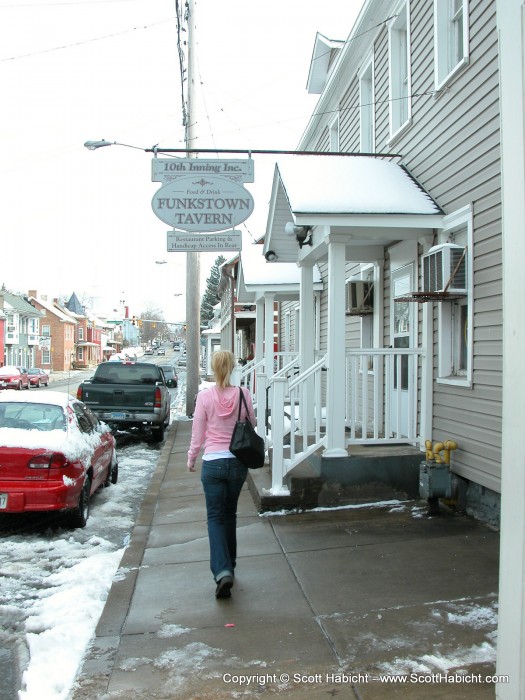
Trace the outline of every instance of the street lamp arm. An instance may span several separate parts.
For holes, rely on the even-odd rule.
[[[84,146],[89,150],[95,150],[107,146],[115,145],[128,147],[132,148],[146,152],[151,152],[151,149],[148,149],[128,144],[125,144],[114,141],[114,142],[107,141],[104,139],[97,141],[92,140],[84,142]]]
[[[250,159],[253,154],[264,155],[298,155],[339,156],[346,157],[350,156],[369,157],[392,158],[401,158],[401,154],[391,153],[355,152],[314,151],[306,150],[302,151],[292,150],[245,149],[244,149],[190,148],[160,148],[156,145],[150,148],[145,148],[117,142],[110,142],[103,139],[99,141],[85,141],[84,146],[89,150],[95,150],[102,147],[114,145],[129,147],[149,153],[154,153],[155,157],[159,154],[202,154],[206,153],[215,154],[246,154]]]

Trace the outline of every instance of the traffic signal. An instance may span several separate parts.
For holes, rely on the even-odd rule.
[[[138,322],[139,327],[142,327],[143,323],[142,319],[139,319]]]
[[[134,315],[132,318],[132,325],[135,326],[136,324],[136,318]]]

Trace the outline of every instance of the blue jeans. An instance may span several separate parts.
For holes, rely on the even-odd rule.
[[[208,534],[210,550],[210,567],[216,582],[226,575],[233,576],[236,560],[237,548],[236,531],[237,509],[238,499],[247,475],[247,468],[237,458],[225,458],[221,459],[202,461],[201,477],[206,501]]]

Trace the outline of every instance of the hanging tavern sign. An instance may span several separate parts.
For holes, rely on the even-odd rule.
[[[152,200],[152,208],[157,217],[175,229],[190,232],[217,232],[233,228],[247,219],[253,211],[254,203],[252,195],[241,185],[230,178],[207,173],[196,173],[192,175],[186,174],[162,186],[155,194]],[[199,163],[198,158],[189,162]]]
[[[242,236],[241,231],[230,231],[226,233],[214,233],[210,235],[202,233],[196,234],[183,233],[172,231],[167,231],[167,252],[179,252],[183,251],[190,252],[200,251],[202,252],[225,251],[238,251],[242,250]]]
[[[212,175],[231,178],[238,182],[248,183],[254,183],[254,161],[250,159],[217,159],[175,158],[167,159],[153,158],[152,163],[152,181],[165,183],[170,182],[179,177],[189,175]]]

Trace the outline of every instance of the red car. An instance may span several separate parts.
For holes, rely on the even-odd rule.
[[[43,385],[47,387],[49,383],[49,374],[44,370],[40,368],[33,368],[28,368],[28,374],[30,385],[30,387],[39,387]]]
[[[58,511],[63,511],[68,525],[75,527],[85,527],[89,515],[90,497],[101,487],[118,481],[118,464],[114,438],[107,425],[101,423],[84,404],[65,393],[50,391],[39,394],[23,394],[13,391],[0,392],[0,514]]]
[[[29,379],[27,370],[21,367],[7,365],[0,368],[0,389],[10,388],[19,390],[23,388],[28,389],[30,388]]]

